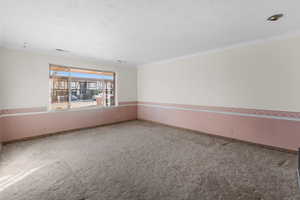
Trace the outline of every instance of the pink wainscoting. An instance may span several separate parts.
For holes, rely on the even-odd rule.
[[[139,119],[148,120],[164,124],[198,131],[220,136],[271,146],[292,150],[297,150],[300,145],[300,121],[295,120],[277,119],[263,117],[263,116],[267,116],[300,118],[300,113],[296,112],[291,112],[234,108],[171,104],[167,104],[148,102],[120,102],[117,107],[99,109],[99,108],[85,110],[75,111],[45,112],[45,107],[0,111],[3,115],[0,118],[0,142],[2,135],[2,140],[5,142],[49,134],[69,130],[90,127],[124,121]],[[203,110],[227,112],[227,114],[198,111]],[[248,116],[242,116],[238,114],[254,114],[262,117]]]
[[[138,119],[153,121],[168,125],[194,130],[224,137],[232,138],[249,142],[270,146],[281,148],[294,151],[298,149],[300,145],[300,121],[277,119],[273,119],[262,117],[244,116],[218,113],[176,109],[176,107],[163,108],[162,104],[139,102],[138,107]],[[246,109],[249,112],[257,112]],[[294,114],[298,116],[299,112]],[[176,105],[178,109],[180,105]],[[213,110],[217,110],[216,106]],[[278,113],[277,111],[273,111],[274,113]]]
[[[137,119],[137,105],[125,105],[121,106],[107,108],[98,108],[86,110],[74,111],[64,111],[52,112],[36,113],[32,113],[9,115],[2,115],[3,141],[5,142],[49,134],[63,131],[83,128],[125,121],[129,120],[133,120]]]
[[[1,143],[3,139],[3,125],[2,121],[3,117],[2,119],[1,114],[0,112],[0,145],[1,147]],[[0,150],[1,152],[1,148],[0,146]]]

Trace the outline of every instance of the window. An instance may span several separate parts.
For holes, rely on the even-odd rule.
[[[50,109],[55,110],[59,110],[92,106],[100,106],[107,107],[115,105],[115,72],[108,72],[93,70],[82,69],[69,67],[65,67],[54,65],[50,65],[49,73],[50,83]]]

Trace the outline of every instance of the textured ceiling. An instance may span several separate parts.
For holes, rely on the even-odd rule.
[[[126,65],[136,65],[163,60],[236,44],[283,34],[300,30],[300,0],[168,0],[47,0],[0,0],[0,45],[13,48],[23,48],[23,43],[27,42],[27,49],[32,49],[50,52],[55,52],[56,48],[64,49],[71,52],[63,54],[75,55],[113,63],[117,60],[124,60]],[[277,13],[284,13],[285,17],[276,22],[265,21],[267,17]]]

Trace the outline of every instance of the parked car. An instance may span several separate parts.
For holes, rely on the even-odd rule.
[[[71,101],[77,101],[78,99],[78,97],[74,95],[71,95]]]

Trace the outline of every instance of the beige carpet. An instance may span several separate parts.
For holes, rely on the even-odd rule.
[[[220,199],[231,200],[239,199],[244,200],[293,200],[300,199],[300,194],[297,184],[296,170],[297,160],[296,155],[262,148],[258,146],[211,137],[192,132],[141,121],[133,121],[124,123],[62,134],[49,137],[5,145],[1,154],[0,175],[0,200],[7,200],[83,200],[141,200],[145,199],[162,200],[216,200]]]

